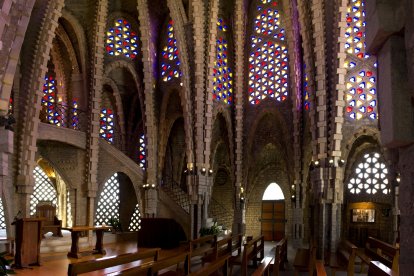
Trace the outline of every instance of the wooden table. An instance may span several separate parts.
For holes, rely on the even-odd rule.
[[[63,229],[71,231],[72,242],[70,251],[67,255],[68,257],[79,258],[83,256],[83,255],[92,254],[106,254],[106,252],[103,248],[103,235],[104,231],[110,230],[112,227],[108,226],[73,226],[75,227],[67,228],[61,228]],[[95,247],[92,251],[88,251],[80,252],[79,249],[79,237],[80,233],[85,231],[89,231],[91,230],[96,231],[96,243]]]

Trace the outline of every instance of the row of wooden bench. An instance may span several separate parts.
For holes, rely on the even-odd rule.
[[[358,248],[350,242],[345,240],[340,242],[335,253],[330,254],[327,264],[329,264],[332,271],[332,275],[335,276],[336,271],[346,271],[348,276],[353,276],[355,272],[355,264],[360,264],[362,273],[363,271],[364,264],[368,265],[368,275],[377,275],[379,270],[383,270],[384,274],[381,275],[398,275],[398,268],[399,250],[398,246],[394,246],[379,240],[369,236],[365,248]],[[295,275],[298,275],[299,271],[309,271],[310,276],[315,272],[319,275],[326,275],[324,267],[324,262],[321,260],[316,260],[316,243],[312,240],[310,243],[309,249],[298,249],[296,253],[294,263]]]
[[[146,249],[140,249],[134,253],[130,253],[93,260],[79,262],[69,264],[68,275],[73,276],[85,273],[104,269],[139,261],[138,265],[110,274],[111,276],[122,275],[209,275],[215,271],[222,270],[222,275],[231,275],[234,266],[240,265],[241,275],[247,275],[248,265],[250,261],[257,268],[254,275],[269,275],[270,271],[270,267],[274,266],[273,271],[273,275],[278,275],[279,268],[287,259],[287,247],[285,239],[278,243],[276,247],[276,253],[274,258],[264,258],[264,240],[263,236],[253,238],[242,245],[242,235],[221,237],[213,236],[202,237],[198,239],[191,240],[186,251],[164,259],[159,259],[160,248]],[[201,267],[197,267],[197,261],[201,261]],[[263,260],[264,261],[258,266],[257,263]]]

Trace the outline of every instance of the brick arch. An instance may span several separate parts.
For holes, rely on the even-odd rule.
[[[217,105],[213,110],[213,115],[211,121],[213,122],[211,126],[213,126],[211,127],[206,129],[206,136],[212,138],[213,141],[214,137],[212,137],[212,133],[214,124],[217,119],[221,116],[223,117],[227,126],[228,141],[229,145],[230,153],[230,159],[232,174],[234,171],[234,162],[235,158],[234,153],[234,147],[233,122],[231,116],[231,110],[229,109],[225,106],[221,105]],[[211,166],[211,152],[215,149],[211,149],[211,141],[206,147],[206,162],[207,166]]]
[[[183,115],[180,93],[179,91],[174,89],[169,90],[165,91],[161,104],[159,121],[158,150],[159,148],[158,157],[158,170],[161,171],[164,165],[165,151],[168,141],[169,134],[172,126],[177,119]],[[168,114],[168,106],[171,101],[172,97],[178,97],[180,100],[181,114]],[[187,132],[189,127],[184,119],[184,130],[186,133],[186,138],[188,133]],[[187,154],[187,162],[191,162]],[[190,142],[190,141],[186,139],[186,144]]]
[[[0,52],[2,56],[0,63],[0,115],[5,115],[8,111],[8,105],[12,90],[14,77],[16,73],[17,66],[19,59],[22,46],[30,19],[30,17],[35,1],[18,1],[6,0],[2,2],[2,14],[1,18],[5,21],[1,23],[5,28],[0,28],[0,35],[1,47]],[[7,55],[2,53],[8,53]]]
[[[78,20],[75,16],[71,14],[71,12],[65,9],[62,10],[62,15],[61,19],[63,19],[69,23],[73,29],[75,33],[76,37],[78,41],[80,56],[80,66],[79,70],[84,73],[84,78],[85,80],[86,68],[86,62],[88,57],[88,53],[86,49],[87,45],[87,41],[85,37],[85,32],[82,26]]]
[[[264,109],[259,111],[248,132],[247,135],[246,147],[245,152],[246,156],[244,164],[244,168],[249,168],[251,163],[256,161],[251,159],[251,152],[253,148],[254,143],[254,139],[260,123],[265,116],[271,115],[274,119],[276,126],[280,128],[280,135],[277,137],[289,137],[289,133],[285,123],[283,123],[283,118],[279,111],[274,109]],[[290,146],[287,139],[280,142],[285,145],[286,153],[286,157],[290,156],[289,155]],[[245,175],[244,186],[248,185],[247,184],[247,175]],[[287,159],[286,165],[288,166],[291,162]]]
[[[53,44],[53,46],[50,53],[51,60],[53,61],[54,69],[54,73],[56,73],[56,79],[57,95],[60,95],[64,97],[64,100],[68,98],[68,92],[67,87],[69,87],[69,85],[68,81],[70,78],[70,76],[67,76],[64,67],[65,60],[61,57],[65,56],[63,55],[61,50],[56,42],[56,38],[55,37]],[[59,85],[59,81],[60,81],[64,84],[63,85]]]
[[[23,122],[22,129],[22,133],[18,142],[20,149],[18,157],[17,178],[17,192],[26,194],[31,193],[33,186],[33,181],[34,157],[37,150],[36,140],[38,129],[39,115],[41,104],[41,94],[39,93],[42,89],[47,68],[47,63],[49,59],[52,46],[52,42],[55,35],[55,31],[58,25],[58,20],[60,16],[64,1],[51,1],[46,7],[45,16],[42,22],[37,40],[37,45],[31,65],[32,69],[26,85],[21,88],[26,90],[28,95],[25,101],[22,105],[25,109],[21,112],[26,116],[22,116],[21,121]],[[26,208],[24,215],[28,210],[28,205]]]
[[[111,87],[112,93],[113,98],[115,102],[114,103],[117,112],[118,122],[120,128],[121,134],[121,149],[125,143],[125,121],[124,117],[123,106],[121,96],[119,90],[115,81],[107,77],[103,80],[103,85],[107,85]]]
[[[135,83],[135,86],[138,93],[138,97],[140,102],[140,107],[143,115],[144,113],[145,115],[145,106],[143,90],[140,79],[137,72],[134,67],[133,63],[130,62],[125,60],[114,60],[113,62],[109,63],[106,67],[105,71],[105,75],[108,79],[110,74],[113,70],[120,69],[124,69],[129,73],[130,73]],[[146,120],[144,115],[142,119],[143,120],[145,124],[148,128]],[[151,137],[152,140],[155,137]],[[148,136],[147,139],[149,139]]]
[[[257,218],[259,218],[261,213],[261,205],[264,192],[270,183],[274,182],[280,186],[285,197],[285,215],[288,223],[285,226],[285,232],[288,237],[291,235],[293,213],[293,206],[291,199],[290,184],[287,174],[280,173],[280,163],[278,166],[274,167],[269,166],[264,168],[256,174],[252,181],[252,185],[246,190],[246,235],[260,235],[260,223]]]
[[[64,29],[63,28],[61,24],[60,23],[56,31],[57,38],[59,38],[62,42],[64,45],[69,55],[69,59],[72,66],[71,65],[74,74],[79,74],[80,72],[80,67],[78,63],[75,51],[68,35]]]

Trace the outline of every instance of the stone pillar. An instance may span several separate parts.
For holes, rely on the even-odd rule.
[[[157,208],[158,192],[155,188],[151,188],[146,190],[145,191],[145,203],[146,201],[145,211],[146,217],[156,217],[157,215]]]

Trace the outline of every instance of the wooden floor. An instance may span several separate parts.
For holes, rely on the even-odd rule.
[[[94,259],[137,251],[136,245],[136,241],[131,242],[121,242],[103,245],[106,251],[106,255],[98,255],[100,254],[84,256],[80,259],[71,258],[67,257],[67,253],[41,253],[41,266],[32,266],[28,268],[20,269],[15,269],[16,275],[33,276],[62,276],[67,275],[67,271],[69,263],[75,263],[81,261]],[[121,270],[120,268],[126,268],[138,265],[140,262],[135,262],[127,265],[114,267],[107,269],[91,273],[86,273],[81,275],[105,275],[109,273]],[[184,247],[172,250],[161,250],[159,258],[164,258],[177,253],[181,250],[185,251]]]

